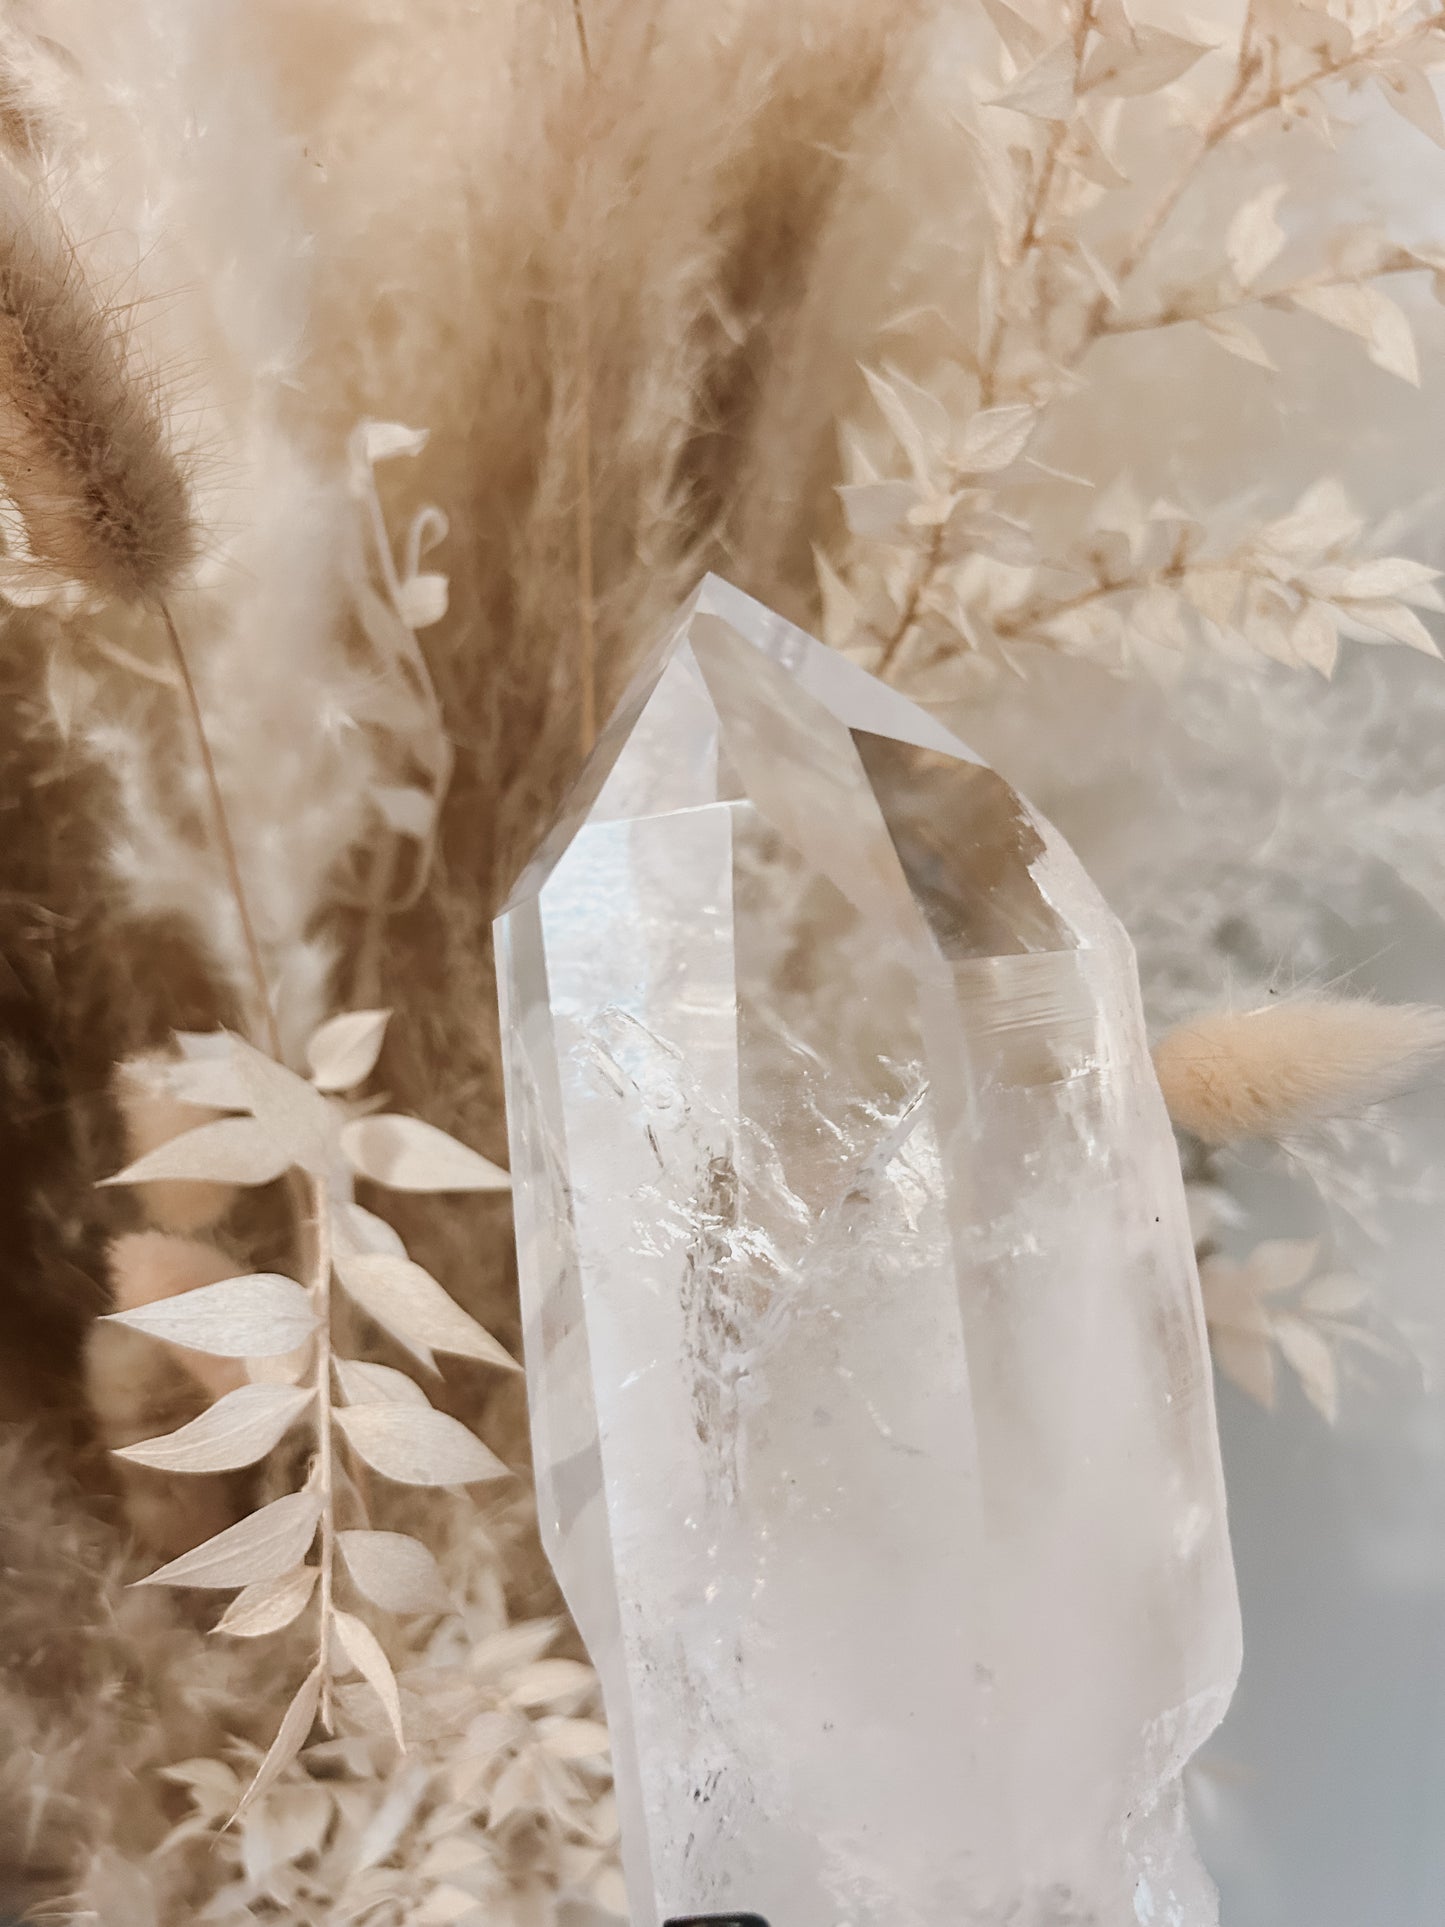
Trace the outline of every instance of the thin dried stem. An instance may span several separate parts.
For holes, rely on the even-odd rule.
[[[1019,259],[1024,261],[1039,247],[1047,222],[1057,170],[1068,136],[1068,124],[1061,120],[1053,123],[1025,213],[1025,220],[1019,243]],[[980,406],[991,407],[996,396],[999,365],[1008,332],[1001,299],[996,306],[980,362]],[[1096,0],[1082,0],[1074,25],[1072,49],[1076,88],[1082,71],[1089,36],[1094,26]]]
[[[332,1730],[331,1638],[336,1538],[335,1513],[335,1465],[331,1384],[333,1351],[331,1329],[332,1244],[329,1195],[325,1178],[312,1176],[307,1179],[313,1252],[312,1275],[309,1288],[317,1321],[314,1381],[316,1454],[314,1476],[321,1503],[318,1597],[318,1661],[321,1685],[320,1716],[328,1731]]]
[[[167,602],[162,599],[158,605],[187,708],[195,743],[202,766],[217,847],[222,859],[241,928],[259,1017],[269,1051],[278,1062],[283,1061],[280,1036],[261,951],[250,908],[199,697],[184,648]]]
[[[1271,286],[1240,289],[1238,293],[1220,300],[1189,300],[1183,297],[1141,316],[1112,316],[1101,325],[1099,335],[1120,335],[1157,331],[1192,321],[1207,321],[1249,306],[1285,302],[1296,295],[1339,284],[1344,277],[1338,269],[1328,269]],[[1419,270],[1422,262],[1407,250],[1395,250],[1365,271],[1371,280]]]
[[[945,527],[945,523],[937,523],[934,528],[894,628],[884,641],[875,672],[882,680],[887,680],[921,612],[923,600],[941,566]]]

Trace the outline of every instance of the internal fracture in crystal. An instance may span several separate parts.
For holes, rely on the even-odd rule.
[[[1239,1664],[1239,1629],[1205,1339],[1177,1156],[1148,1057],[1128,940],[1059,836],[930,716],[734,589],[708,577],[647,661],[497,925],[513,1168],[538,1495],[545,1543],[605,1685],[634,1927],[681,1915],[755,1912],[787,1927],[1205,1927],[1217,1914],[1184,1820],[1179,1774],[1225,1710]]]

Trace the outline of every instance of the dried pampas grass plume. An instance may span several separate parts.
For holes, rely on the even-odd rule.
[[[1155,1047],[1154,1060],[1171,1119],[1204,1142],[1217,1145],[1250,1138],[1279,1138],[1329,1118],[1355,1112],[1400,1090],[1426,1063],[1445,1052],[1445,1010],[1429,1006],[1376,1004],[1363,999],[1300,997],[1248,1012],[1216,1012],[1172,1030]]]
[[[170,449],[162,413],[130,365],[119,319],[94,297],[67,242],[47,232],[39,212],[15,203],[0,209],[0,477],[30,561],[105,601],[160,602],[192,561],[196,546],[187,486]]]

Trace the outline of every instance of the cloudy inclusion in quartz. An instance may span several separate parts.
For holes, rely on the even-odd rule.
[[[497,926],[527,1362],[542,1535],[605,1686],[634,1927],[678,1914],[751,1909],[786,1927],[1199,1927],[1217,1917],[1183,1817],[1179,1773],[1228,1704],[1240,1639],[1205,1340],[1177,1157],[1147,1052],[1128,940],[1058,835],[924,712],[728,585],[708,577],[643,668]]]

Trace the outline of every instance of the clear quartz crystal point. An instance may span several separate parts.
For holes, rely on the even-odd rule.
[[[1177,1155],[1145,1045],[1131,945],[1066,845],[929,715],[731,587],[708,577],[647,661],[498,924],[511,1145],[537,1481],[544,1542],[605,1686],[633,1927],[679,1915],[752,1910],[781,1927],[1196,1927],[1217,1917],[1183,1817],[1180,1772],[1224,1712],[1239,1666],[1239,1626],[1205,1338]]]

